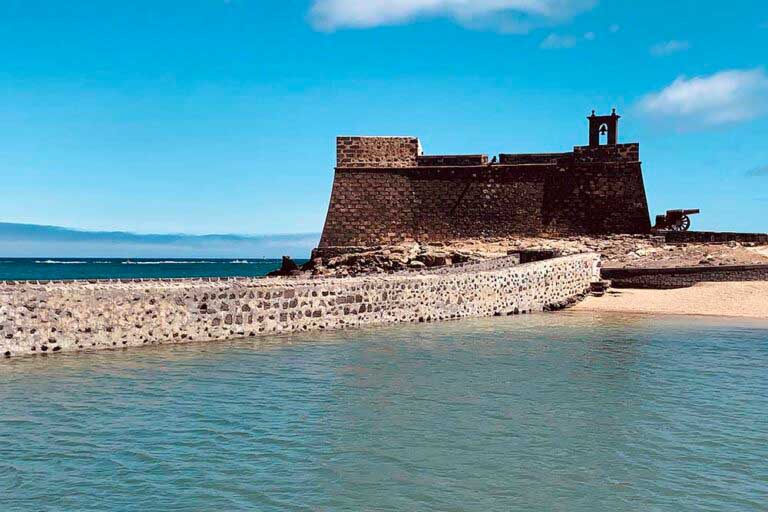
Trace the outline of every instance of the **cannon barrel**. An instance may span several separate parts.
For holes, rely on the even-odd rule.
[[[698,214],[700,213],[700,209],[678,209],[674,210],[667,210],[666,215],[669,216],[677,216]]]

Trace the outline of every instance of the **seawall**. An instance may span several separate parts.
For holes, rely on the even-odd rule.
[[[667,243],[726,243],[730,242],[749,243],[753,243],[763,245],[768,244],[768,234],[764,233],[749,233],[727,232],[711,232],[691,231],[683,232],[669,231],[664,234]]]
[[[593,281],[599,279],[599,254],[580,254],[516,266],[516,257],[439,270],[348,278],[304,279],[269,279],[247,278],[212,280],[79,281],[42,283],[24,282],[0,282],[0,354],[8,357],[31,354],[131,347],[155,344],[221,340],[243,337],[321,329],[334,329],[402,322],[436,321],[461,318],[532,312],[559,305],[586,292]]]
[[[721,266],[704,266],[661,268],[602,268],[602,278],[611,280],[613,288],[664,289],[686,288],[702,282],[729,282],[768,281],[768,265],[725,265]]]

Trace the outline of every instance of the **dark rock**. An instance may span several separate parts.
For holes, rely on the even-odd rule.
[[[293,275],[300,270],[298,266],[291,258],[287,256],[283,256],[282,260],[282,264],[280,269],[269,273],[268,276],[272,277],[289,276]]]

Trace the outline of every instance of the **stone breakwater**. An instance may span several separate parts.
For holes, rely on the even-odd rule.
[[[320,329],[334,329],[401,322],[424,322],[473,317],[525,313],[560,307],[587,291],[591,282],[599,279],[599,254],[580,254],[516,266],[513,258],[433,272],[428,271],[350,278],[294,279],[256,279],[121,281],[81,281],[50,283],[16,282],[0,283],[0,354],[9,357],[18,355],[130,347],[154,344],[207,341]]]

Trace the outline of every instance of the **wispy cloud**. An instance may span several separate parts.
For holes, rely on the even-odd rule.
[[[0,256],[9,257],[158,257],[212,257],[231,258],[279,257],[283,255],[306,258],[318,242],[319,234],[264,235],[260,236],[226,235],[142,234],[119,232],[84,231],[58,227],[27,224],[0,223]]]
[[[594,41],[597,37],[595,33],[590,31],[579,37],[571,35],[564,35],[553,33],[549,34],[540,44],[539,47],[543,49],[567,49],[572,48],[582,41]]]
[[[463,25],[475,28],[493,28],[506,32],[527,32],[538,26],[553,24],[567,20],[579,13],[593,7],[598,0],[338,0],[314,0],[310,13],[310,18],[314,26],[320,30],[331,31],[343,28],[367,28],[385,25],[403,24],[416,19],[435,17],[448,17]]]
[[[575,47],[578,42],[576,37],[551,33],[540,43],[540,48],[545,49],[566,49]]]
[[[764,166],[763,166],[752,169],[748,171],[747,171],[746,175],[751,177],[764,176],[768,177],[768,165]]]
[[[682,52],[689,50],[691,46],[688,41],[670,40],[653,45],[650,49],[650,53],[655,56],[666,56]]]
[[[765,114],[768,106],[768,76],[762,68],[742,70],[727,70],[710,75],[690,78],[683,76],[679,77],[661,91],[647,95],[639,103],[640,111],[650,117],[675,124],[679,129],[686,130],[694,129],[704,126],[713,126],[734,123],[753,119]]]

